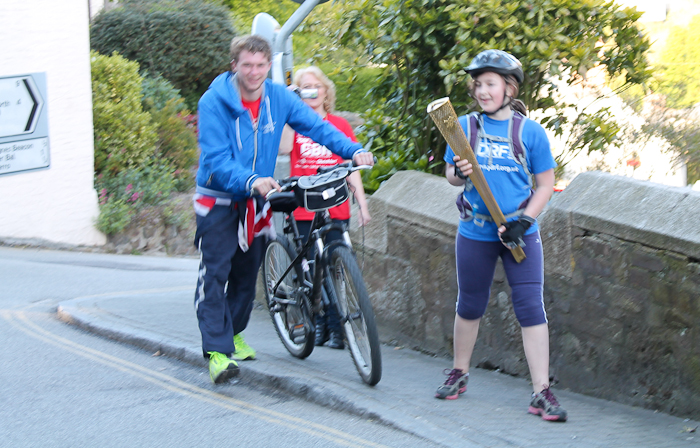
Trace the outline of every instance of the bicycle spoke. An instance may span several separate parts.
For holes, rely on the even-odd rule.
[[[362,378],[367,384],[374,385],[381,379],[381,358],[374,316],[361,274],[351,251],[345,247],[335,248],[332,257],[332,264],[331,275],[341,321],[353,360]]]
[[[287,241],[281,237],[270,242],[266,250],[263,265],[263,273],[266,287],[265,291],[271,318],[281,341],[287,350],[295,357],[304,358],[308,356],[313,349],[313,317],[301,299],[304,293],[300,289],[299,281],[300,277],[298,270],[294,268],[287,272],[295,256]]]

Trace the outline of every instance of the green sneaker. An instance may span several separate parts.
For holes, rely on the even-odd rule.
[[[216,384],[223,383],[236,376],[239,374],[239,368],[237,362],[218,352],[207,352],[210,356],[209,361],[209,371],[211,380]]]
[[[243,337],[242,332],[234,336],[233,340],[236,351],[233,353],[232,358],[240,361],[247,360],[254,360],[256,356],[256,351],[246,343]]]

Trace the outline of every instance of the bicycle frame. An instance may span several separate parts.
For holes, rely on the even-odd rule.
[[[327,211],[315,213],[306,243],[302,243],[293,213],[285,214],[285,223],[284,233],[289,233],[293,235],[294,244],[297,255],[282,275],[277,283],[273,288],[273,294],[276,298],[279,287],[290,272],[297,266],[301,266],[304,276],[304,286],[311,289],[309,296],[312,300],[314,312],[318,312],[321,308],[323,285],[322,279],[324,274],[322,270],[328,263],[329,248],[344,244],[352,248],[346,224],[331,221]],[[339,230],[343,235],[343,242],[334,241],[327,245],[324,241],[326,236],[331,230]],[[313,245],[316,249],[314,259],[314,271],[312,276],[306,256]]]

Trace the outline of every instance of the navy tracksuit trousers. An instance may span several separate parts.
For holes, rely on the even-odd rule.
[[[246,253],[241,250],[238,243],[239,209],[234,203],[229,206],[215,205],[206,216],[197,216],[197,230],[194,244],[200,248],[200,259],[199,274],[195,296],[195,308],[202,337],[202,349],[205,356],[213,350],[230,356],[235,351],[233,336],[243,331],[247,326],[253,306],[257,277],[265,246],[265,237],[256,237]],[[245,210],[244,204],[240,209]]]

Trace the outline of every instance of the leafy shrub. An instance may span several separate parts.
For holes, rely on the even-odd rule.
[[[156,206],[167,200],[173,191],[183,191],[192,187],[193,179],[192,168],[195,164],[197,155],[196,119],[187,109],[177,89],[164,78],[139,77],[138,63],[127,60],[118,55],[108,57],[93,53],[93,82],[95,117],[96,188],[99,192],[100,214],[97,221],[97,228],[108,235],[123,231],[145,207]],[[164,220],[170,219],[164,211]]]
[[[109,236],[120,232],[126,228],[131,222],[133,215],[133,209],[124,199],[116,197],[110,197],[106,189],[100,190],[99,202],[100,212],[96,224],[97,229]]]
[[[142,95],[143,93],[142,103],[144,110],[149,112],[165,108],[168,101],[181,99],[180,90],[176,88],[166,79],[159,75],[152,77],[146,72],[144,75],[142,83]],[[181,101],[177,112],[181,112],[187,107]]]
[[[196,135],[187,123],[188,111],[183,114],[176,112],[180,103],[182,103],[182,99],[178,100],[169,100],[164,108],[158,111],[153,112],[152,117],[157,128],[158,140],[156,148],[157,156],[162,161],[178,170],[186,171],[193,167],[197,159],[198,153],[198,144]]]
[[[128,59],[138,61],[142,69],[153,74],[161,74],[180,90],[188,106],[194,109],[199,98],[215,76],[229,68],[229,43],[236,34],[229,18],[229,12],[225,7],[201,0],[128,0],[120,3],[119,7],[98,14],[92,22],[91,31],[91,46],[95,50],[106,55],[116,51]]]
[[[99,193],[100,214],[97,221],[97,229],[109,235],[121,232],[131,223],[135,215],[146,206],[163,204],[177,188],[177,180],[174,175],[172,167],[165,165],[147,165],[139,170],[122,171],[114,175],[106,174],[101,174],[96,177],[96,188]]]
[[[178,89],[163,77],[158,76],[154,78],[145,75],[142,83],[143,95],[142,103],[145,110],[150,112],[158,137],[155,147],[154,154],[160,163],[169,165],[176,169],[177,174],[185,174],[195,165],[198,154],[198,146],[196,130],[196,120],[186,107]]]
[[[367,193],[372,193],[378,189],[383,182],[387,180],[398,171],[405,170],[414,170],[429,172],[441,164],[442,160],[436,160],[436,156],[432,151],[422,154],[418,152],[416,147],[411,147],[410,142],[415,136],[416,129],[411,129],[410,124],[393,117],[384,115],[381,109],[371,109],[364,114],[365,122],[363,126],[358,129],[358,140],[365,141],[372,139],[372,151],[378,159],[372,170],[362,171],[363,184]]]
[[[142,165],[154,148],[157,136],[148,112],[144,112],[141,103],[141,77],[138,73],[139,65],[118,55],[105,56],[92,51],[91,59],[93,102],[93,118],[95,141],[95,173],[109,172],[115,173]]]

